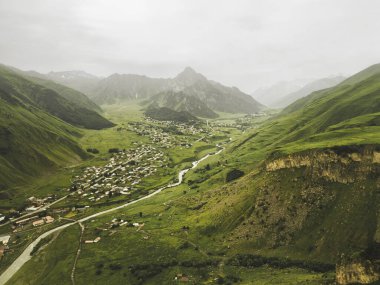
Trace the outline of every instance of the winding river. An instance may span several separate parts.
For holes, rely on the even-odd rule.
[[[15,260],[3,273],[0,277],[0,285],[5,284],[26,262],[32,258],[31,253],[33,249],[38,243],[42,239],[55,232],[63,229],[78,223],[83,222],[88,220],[105,214],[110,213],[141,201],[152,197],[156,195],[165,189],[173,187],[180,185],[183,181],[184,175],[190,170],[195,168],[198,164],[206,159],[211,156],[216,155],[222,152],[224,148],[218,145],[216,146],[220,148],[216,153],[212,154],[208,154],[196,161],[192,162],[192,167],[185,169],[180,171],[178,175],[178,182],[169,184],[156,190],[153,192],[143,197],[138,199],[113,208],[108,209],[94,214],[73,222],[57,227],[46,232],[41,235],[32,242]]]

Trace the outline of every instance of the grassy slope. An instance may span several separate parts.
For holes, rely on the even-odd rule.
[[[238,206],[241,201],[252,202],[252,193],[248,191],[241,191],[237,198],[227,193],[222,193],[218,186],[224,184],[225,172],[222,168],[227,168],[231,165],[218,166],[219,162],[229,157],[223,153],[218,157],[213,157],[201,163],[198,169],[203,169],[208,164],[212,165],[210,171],[189,172],[186,177],[187,181],[202,178],[202,173],[211,177],[198,185],[198,188],[191,189],[186,184],[167,190],[156,196],[120,211],[96,219],[92,222],[86,223],[85,239],[92,239],[97,236],[101,236],[101,241],[95,245],[84,245],[79,259],[76,276],[76,284],[118,284],[128,282],[128,284],[176,284],[173,280],[176,273],[184,273],[192,276],[191,280],[197,284],[203,283],[212,284],[218,275],[243,278],[242,284],[267,284],[268,278],[277,284],[320,284],[325,278],[323,274],[295,268],[279,269],[265,267],[252,269],[227,265],[227,260],[237,252],[235,248],[229,253],[227,247],[230,243],[226,243],[226,234],[235,227],[229,227],[217,232],[213,226],[221,221],[219,214],[226,209],[235,210],[232,214],[223,216],[221,220],[238,219],[246,205]],[[43,284],[44,280],[59,282],[63,276],[52,271],[50,265],[55,259],[53,252],[58,245],[54,244],[35,257],[11,280],[9,284],[23,284],[32,273],[38,261],[39,267],[32,284]],[[97,141],[94,131],[86,131],[87,135],[81,140],[83,145],[96,147],[103,151],[109,146],[130,147],[132,139],[141,139],[128,136],[128,140],[123,139],[124,135],[112,129],[102,131],[102,141]],[[105,107],[108,117],[122,125],[129,120],[140,120],[139,111],[128,108]],[[117,228],[111,236],[110,231],[102,232],[96,229],[105,227],[114,216],[130,221],[146,222],[143,230],[137,232],[135,228]],[[193,155],[190,150],[186,154],[182,151],[170,150],[170,153],[184,157]],[[68,250],[63,259],[73,261],[74,257],[72,250]],[[61,272],[68,278],[71,269],[65,266]],[[128,267],[137,265],[142,266],[134,271]],[[182,226],[190,226],[190,231],[182,231]],[[127,111],[132,118],[126,119],[124,115]],[[202,202],[208,203],[196,210]],[[226,201],[235,203],[231,205],[225,205]],[[143,212],[143,218],[139,217],[139,211]],[[235,139],[235,134],[231,133],[232,138]],[[148,236],[147,241],[143,236]],[[181,159],[177,157],[177,163]]]
[[[98,112],[101,112],[101,108],[93,102],[85,95],[82,93],[78,91],[65,86],[54,82],[54,81],[43,79],[35,77],[30,76],[27,78],[39,84],[45,86],[48,88],[52,89],[61,95],[68,100],[83,108],[84,108]]]
[[[69,104],[65,99],[52,91],[25,79],[5,68],[0,68],[0,161],[0,181],[3,190],[15,185],[24,184],[42,173],[49,173],[57,167],[75,163],[87,156],[75,141],[82,135],[80,130],[41,109],[49,110],[50,102],[53,107],[65,111],[64,106],[55,103]],[[7,192],[3,198],[7,199],[15,193]],[[72,115],[69,111],[66,115]]]
[[[75,142],[75,138],[80,136],[79,130],[34,107],[27,109],[21,106],[14,106],[6,103],[0,99],[0,121],[1,141],[0,145],[1,153],[1,162],[0,180],[5,187],[23,181],[27,181],[32,177],[47,171],[56,166],[70,164],[77,161],[87,156]]]
[[[93,129],[100,129],[113,126],[113,124],[104,118],[92,108],[96,108],[83,98],[83,94],[78,95],[72,90],[52,82],[42,81],[38,79],[33,79],[40,82],[30,81],[19,74],[4,66],[0,66],[0,78],[1,96],[17,100],[27,105],[32,105],[41,109],[73,125]]]
[[[294,269],[285,272],[270,268],[246,269],[227,265],[228,259],[239,253],[249,253],[310,261],[335,262],[337,253],[341,251],[355,252],[366,247],[372,238],[376,222],[377,200],[376,195],[376,176],[369,176],[353,183],[333,183],[307,175],[304,169],[290,169],[269,173],[260,170],[260,162],[272,154],[277,156],[302,151],[306,153],[333,146],[374,143],[379,145],[379,76],[371,73],[369,77],[354,80],[352,85],[342,85],[296,102],[289,109],[237,141],[224,153],[200,164],[201,169],[209,162],[212,169],[203,173],[192,171],[187,174],[187,181],[209,176],[207,180],[197,184],[198,188],[190,189],[186,184],[167,190],[152,198],[141,202],[116,213],[100,217],[87,225],[86,234],[89,238],[99,234],[102,238],[98,245],[85,247],[78,264],[77,284],[94,283],[118,284],[126,280],[132,284],[142,284],[128,267],[132,265],[151,265],[150,269],[136,270],[147,284],[169,284],[175,274],[181,272],[192,275],[196,283],[211,283],[218,274],[225,277],[232,272],[243,279],[243,283],[262,284],[264,279],[267,284],[323,284],[324,277],[320,274]],[[146,222],[143,231],[138,232],[133,228],[120,228],[110,237],[107,232],[97,232],[96,227],[102,227],[115,216],[131,221]],[[237,181],[224,185],[225,171],[235,167],[254,171]],[[175,264],[156,271],[157,266],[174,260],[181,261],[190,261],[197,264],[205,260],[217,261],[216,265],[205,265],[198,267]],[[31,271],[24,268],[17,276],[27,278]],[[46,270],[45,274],[57,281],[58,277]],[[113,264],[121,265],[117,270],[110,269]],[[189,231],[182,231],[182,226],[189,226]],[[187,240],[190,246],[182,247]],[[139,218],[139,212],[143,212],[143,218]],[[142,238],[149,235],[148,241]],[[301,223],[302,216],[307,218]]]
[[[277,116],[270,120],[260,128],[249,134],[229,150],[236,156],[241,156],[243,161],[257,158],[262,159],[272,153],[277,153],[277,155],[293,153],[310,149],[321,148],[343,145],[368,144],[380,143],[380,67],[377,65],[369,68],[368,72],[364,71],[346,80],[336,87],[314,93],[293,103]],[[369,78],[362,75],[368,74]]]
[[[219,210],[212,210],[223,222],[221,226],[222,231],[233,231],[234,238],[247,241],[237,242],[237,251],[244,249],[250,251],[273,255],[288,256],[334,262],[339,252],[353,252],[364,249],[373,243],[373,231],[377,226],[376,174],[379,170],[377,166],[374,170],[375,175],[368,174],[364,181],[358,180],[354,183],[345,184],[329,182],[310,177],[305,169],[295,170],[282,170],[277,173],[262,173],[244,178],[235,187],[241,191],[231,196],[239,206],[239,210],[233,213],[221,204]],[[277,116],[243,138],[228,150],[232,165],[242,169],[257,166],[260,161],[270,158],[299,153],[313,157],[315,151],[333,147],[359,145],[378,145],[380,141],[380,69],[378,65],[356,75],[334,88],[315,93],[292,104]],[[316,195],[311,199],[316,203],[321,199],[323,206],[310,212],[306,223],[297,229],[292,229],[289,220],[296,219],[289,214],[289,208],[294,207],[297,213],[302,210],[302,204],[306,202],[293,199],[311,192]],[[259,199],[266,202],[269,213],[254,213],[252,208]],[[293,235],[290,245],[276,244],[276,240],[286,240],[286,233]],[[248,221],[239,220],[243,212],[248,213],[245,217]],[[331,201],[322,201],[331,194]],[[256,230],[264,231],[259,235]],[[336,169],[339,165],[331,165]],[[230,191],[236,188],[232,185]],[[267,191],[269,196],[264,196]]]

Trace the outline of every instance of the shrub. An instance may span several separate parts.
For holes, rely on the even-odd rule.
[[[226,182],[229,182],[237,179],[244,175],[244,172],[238,169],[234,169],[230,171],[227,174],[226,178]]]

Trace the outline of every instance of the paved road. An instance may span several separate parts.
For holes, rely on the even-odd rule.
[[[12,222],[12,223],[27,217],[30,216],[34,215],[38,213],[42,212],[46,210],[51,206],[67,198],[69,196],[67,195],[51,203],[46,205],[39,209],[23,215],[14,219],[12,219],[3,224],[0,225],[0,227],[4,226]]]
[[[180,185],[183,181],[184,175],[191,169],[195,168],[198,164],[212,155],[217,155],[222,152],[224,148],[222,148],[214,154],[208,154],[197,161],[194,161],[191,168],[188,168],[180,171],[178,175],[178,182],[174,183],[168,185],[158,189],[150,194],[145,196],[141,198],[113,208],[96,213],[87,217],[81,219],[77,221],[66,224],[53,229],[41,235],[28,246],[22,253],[3,273],[0,277],[0,285],[4,284],[32,257],[30,254],[36,244],[37,245],[40,240],[55,232],[66,228],[77,223],[80,223],[99,216],[116,211],[136,203],[150,198],[156,195],[162,191],[162,190]]]

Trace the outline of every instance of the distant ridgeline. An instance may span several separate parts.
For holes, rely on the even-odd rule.
[[[50,79],[54,80],[59,83],[75,88],[83,92],[99,104],[111,104],[133,99],[145,99],[145,105],[154,104],[154,107],[167,107],[177,111],[186,111],[195,116],[210,118],[214,118],[218,116],[215,112],[240,113],[250,114],[259,112],[266,107],[254,100],[251,96],[246,94],[234,87],[227,87],[208,79],[202,75],[188,67],[174,78],[165,79],[161,78],[150,78],[145,76],[129,74],[115,74],[103,79],[97,79],[81,72],[56,73],[52,73],[45,75]]]
[[[0,65],[0,179],[1,183],[0,188],[6,188],[16,182],[21,182],[59,165],[64,165],[86,158],[87,154],[80,148],[76,141],[77,137],[82,136],[79,127],[91,129],[101,129],[115,125],[100,115],[101,109],[83,94],[79,92],[51,81],[35,77],[16,69]]]

